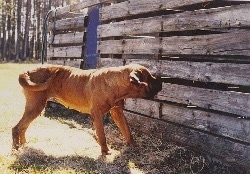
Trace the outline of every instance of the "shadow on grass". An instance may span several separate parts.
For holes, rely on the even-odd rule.
[[[45,110],[44,116],[53,119],[58,119],[61,121],[66,119],[67,120],[72,120],[79,124],[84,125],[89,127],[86,128],[91,128],[92,124],[92,122],[90,116],[87,114],[83,114],[79,112],[72,109],[65,108],[63,105],[56,103],[48,101]],[[71,126],[73,125],[68,125]]]
[[[184,148],[178,148],[171,146],[161,145],[163,146],[158,146],[158,150],[154,150],[154,149],[145,145],[145,147],[130,149],[123,149],[120,155],[115,158],[112,162],[106,161],[106,158],[101,156],[97,159],[90,158],[87,156],[72,155],[60,157],[45,154],[42,150],[25,147],[20,153],[16,155],[17,157],[14,163],[8,168],[18,173],[91,173],[131,173],[131,169],[136,168],[138,173],[156,173],[154,174],[172,173],[176,174],[183,173],[212,174],[219,174],[223,173],[232,174],[241,174],[245,173],[239,169],[232,168],[227,166],[223,166],[217,162],[208,162],[206,158]]]
[[[69,171],[75,173],[131,173],[131,168],[135,168],[144,173],[181,173],[218,174],[224,173],[231,174],[242,174],[245,172],[239,168],[222,164],[222,163],[211,158],[206,155],[178,146],[171,142],[163,142],[160,140],[149,135],[145,135],[133,130],[134,137],[139,146],[133,149],[126,147],[124,140],[119,131],[113,122],[108,116],[104,120],[107,140],[108,144],[114,149],[119,151],[120,155],[116,156],[115,159],[110,162],[101,157],[97,159],[94,159],[87,156],[72,155],[60,157],[50,156],[52,155],[46,155],[43,151],[30,148],[25,149],[21,154],[17,155],[16,161],[9,167],[17,173],[25,171],[32,172],[32,170],[37,171],[52,173],[56,171],[62,172]],[[49,102],[45,111],[45,117],[58,120],[62,123],[67,125],[71,128],[75,128],[79,126],[87,128],[92,128],[92,122],[89,116],[78,112],[74,110],[69,110],[61,105]]]
[[[23,172],[32,173],[40,172],[42,173],[67,172],[65,171],[76,173],[111,173],[115,171],[118,172],[122,172],[129,173],[129,169],[124,166],[114,166],[114,164],[105,162],[105,158],[100,156],[99,159],[95,159],[84,156],[80,156],[74,155],[62,157],[57,157],[50,155],[46,155],[43,151],[31,148],[24,148],[20,155],[18,154],[15,162],[8,168],[15,171],[15,173]]]
[[[71,109],[69,109],[58,103],[50,102],[48,102],[46,107],[45,110],[44,116],[48,118],[59,120],[62,123],[67,125],[71,128],[75,128],[74,122],[81,126],[85,128],[92,129],[94,128],[93,125],[90,115],[86,114],[83,114],[75,110]],[[106,125],[114,121],[109,118],[109,114],[108,114],[104,117],[103,122],[104,120],[104,125]]]

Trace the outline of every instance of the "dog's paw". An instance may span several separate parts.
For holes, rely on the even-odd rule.
[[[102,147],[101,150],[102,156],[110,155],[111,153],[109,151],[108,147]]]
[[[132,139],[131,141],[127,143],[128,146],[134,148],[132,147],[137,147],[137,143]]]
[[[102,151],[102,156],[110,155],[111,153],[108,151]]]

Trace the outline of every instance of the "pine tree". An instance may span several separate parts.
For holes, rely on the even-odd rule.
[[[16,59],[14,60],[19,61],[20,57],[21,43],[22,38],[21,29],[21,15],[22,17],[21,13],[22,5],[22,0],[17,0],[17,36],[16,47],[15,51],[16,49]]]
[[[30,20],[31,4],[31,0],[27,0],[26,5],[25,23],[24,38],[23,56],[23,59],[26,60],[27,58],[31,58],[29,56],[29,38],[30,24]]]

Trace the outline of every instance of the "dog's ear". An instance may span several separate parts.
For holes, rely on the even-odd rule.
[[[137,71],[133,70],[130,74],[130,82],[136,84],[140,84],[142,80],[142,73],[139,71]]]

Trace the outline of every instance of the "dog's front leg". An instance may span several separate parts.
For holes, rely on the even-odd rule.
[[[127,142],[130,147],[134,147],[136,144],[136,143],[133,138],[133,136],[132,136],[128,125],[124,114],[123,111],[123,109],[124,101],[121,101],[116,104],[118,105],[109,110],[111,111],[110,112],[111,116],[114,121],[119,128],[122,134],[125,138]]]
[[[109,150],[107,146],[105,134],[104,129],[103,120],[103,116],[99,114],[92,114],[93,123],[97,136],[99,145],[101,146],[101,151],[102,155],[108,155],[108,152]]]

